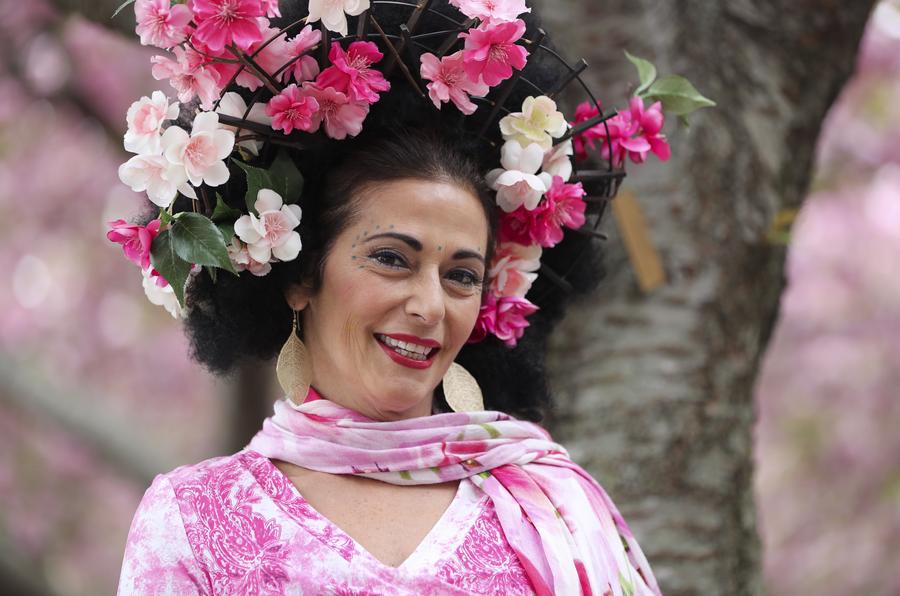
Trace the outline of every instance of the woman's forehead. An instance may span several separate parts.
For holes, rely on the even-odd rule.
[[[358,197],[357,212],[358,216],[354,229],[361,239],[389,232],[411,236],[424,244],[462,242],[484,250],[488,231],[488,221],[480,199],[469,190],[455,183],[406,179],[370,186]]]

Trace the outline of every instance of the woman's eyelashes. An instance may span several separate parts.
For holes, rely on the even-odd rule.
[[[410,268],[406,258],[401,254],[393,250],[379,249],[371,253],[368,257],[373,262],[382,267],[393,270],[401,270]],[[477,271],[466,268],[455,268],[447,273],[447,278],[454,283],[465,288],[476,288],[482,286],[482,278]]]

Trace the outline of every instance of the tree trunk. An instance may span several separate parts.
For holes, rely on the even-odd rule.
[[[574,306],[554,336],[549,362],[558,409],[551,423],[556,437],[605,485],[637,535],[667,595],[762,593],[751,481],[754,378],[775,319],[782,285],[784,249],[766,240],[776,214],[799,205],[808,187],[815,142],[823,117],[852,70],[859,40],[874,0],[848,2],[801,0],[724,0],[720,2],[640,0],[535,0],[556,43],[572,60],[584,56],[591,65],[585,77],[610,108],[623,106],[637,78],[622,49],[654,61],[662,73],[684,74],[719,106],[694,115],[689,130],[670,120],[668,131],[675,156],[667,163],[632,168],[624,186],[637,194],[669,279],[667,285],[648,296],[641,295],[611,221],[607,221],[609,277],[594,296]]]

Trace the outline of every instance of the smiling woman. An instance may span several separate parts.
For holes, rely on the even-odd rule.
[[[431,2],[371,2],[289,3],[282,20],[266,21],[280,12],[276,2],[241,1],[239,20],[233,1],[193,0],[194,30],[173,31],[202,45],[176,46],[165,71],[188,69],[172,81],[187,96],[202,95],[200,114],[181,114],[194,125],[191,135],[177,125],[146,127],[161,155],[139,156],[124,169],[128,184],[141,186],[155,176],[168,183],[154,196],[162,210],[157,223],[141,227],[118,223],[114,236],[184,319],[196,361],[225,374],[244,358],[278,359],[277,373],[285,393],[257,435],[239,452],[157,476],[136,513],[127,543],[119,594],[659,594],[655,579],[632,533],[603,489],[537,423],[549,402],[543,370],[543,343],[565,300],[546,284],[533,303],[526,298],[542,267],[542,250],[560,242],[564,229],[584,224],[584,188],[570,179],[568,125],[551,98],[522,97],[513,70],[527,74],[530,85],[556,86],[561,74],[536,58],[526,67],[525,31],[541,36],[523,0]],[[589,238],[562,243],[558,252],[571,274],[562,284],[585,290],[597,277],[588,260],[571,257]],[[418,27],[440,45],[421,62],[410,32]],[[223,82],[219,109],[193,84],[200,80]],[[214,180],[181,172],[203,152]],[[167,99],[157,96],[141,109],[164,120],[170,113]],[[169,3],[137,1],[139,10],[168,15]],[[348,26],[345,9],[357,37],[325,41]],[[235,37],[237,22],[260,30]],[[510,87],[485,98],[506,79]]]

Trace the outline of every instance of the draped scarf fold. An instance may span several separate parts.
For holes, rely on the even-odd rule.
[[[247,447],[267,457],[321,472],[358,475],[400,485],[469,481],[489,495],[507,540],[516,553],[537,594],[650,595],[661,594],[648,563],[622,516],[600,485],[568,457],[568,453],[539,426],[496,411],[449,413],[392,422],[374,421],[319,396],[312,388],[308,400],[296,409],[283,400],[276,402],[274,415],[266,419],[261,430]]]

